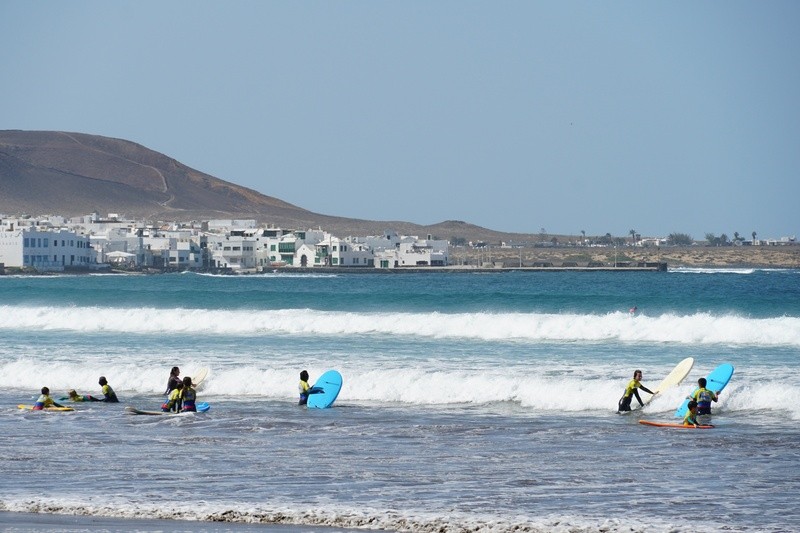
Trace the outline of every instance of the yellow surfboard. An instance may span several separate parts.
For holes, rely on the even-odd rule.
[[[75,410],[71,407],[47,407],[41,410],[47,411],[64,412],[71,411]],[[33,410],[34,405],[29,405],[19,404],[17,407],[20,409],[29,410]]]

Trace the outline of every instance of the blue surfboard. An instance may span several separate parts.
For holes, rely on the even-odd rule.
[[[327,408],[331,406],[337,398],[342,386],[343,382],[341,374],[335,370],[329,370],[321,375],[312,388],[312,392],[315,389],[323,391],[309,394],[307,404],[308,408]]]
[[[734,368],[732,364],[724,363],[715,368],[706,378],[707,383],[706,388],[711,391],[718,392],[723,390],[730,380],[734,372]],[[675,416],[680,418],[684,417],[688,409],[689,399],[684,399],[684,401],[676,411]],[[695,387],[690,395],[691,396],[700,387]]]

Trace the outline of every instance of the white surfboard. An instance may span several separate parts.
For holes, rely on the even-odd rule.
[[[209,373],[209,369],[207,367],[203,367],[198,370],[192,377],[192,384],[195,389],[198,389],[201,384],[205,381]]]
[[[654,393],[662,393],[670,388],[680,384],[690,372],[694,363],[694,359],[691,357],[687,357],[678,364],[661,382],[657,387],[653,389]],[[645,401],[645,405],[651,401],[656,396],[654,395]]]

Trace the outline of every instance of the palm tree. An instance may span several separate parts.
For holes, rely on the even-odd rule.
[[[636,231],[635,229],[631,229],[629,232],[632,238],[633,243],[635,244],[636,242]]]
[[[754,246],[756,243],[756,235],[757,235],[756,231],[753,231],[752,233],[752,237],[753,241],[752,242]]]
[[[582,238],[582,244],[586,245],[585,244],[585,238],[586,232],[585,230],[581,230]]]

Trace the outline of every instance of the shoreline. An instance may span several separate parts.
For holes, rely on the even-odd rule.
[[[332,526],[250,523],[230,521],[204,521],[173,519],[143,518],[126,518],[97,515],[81,515],[50,513],[36,513],[9,511],[2,510],[0,514],[0,530],[17,533],[56,532],[72,531],[84,533],[106,533],[110,531],[132,533],[137,532],[160,533],[165,531],[195,533],[211,533],[232,532],[237,533],[260,532],[283,533],[351,533],[365,530],[361,529],[341,528]]]
[[[662,271],[679,268],[730,269],[800,269],[800,244],[780,246],[755,246],[703,247],[695,246],[655,248],[633,247],[610,248],[606,247],[590,247],[498,248],[479,249],[460,247],[450,247],[450,264],[446,266],[408,266],[392,268],[378,268],[367,266],[294,267],[290,266],[265,267],[260,272],[196,271],[202,274],[229,275],[249,275],[273,272],[279,273],[358,274],[368,273],[385,274],[424,273],[481,273],[515,271],[584,272],[610,271],[619,272]],[[184,271],[124,270],[100,270],[78,269],[59,272],[23,272],[7,268],[0,270],[0,276],[100,275],[157,275]]]

